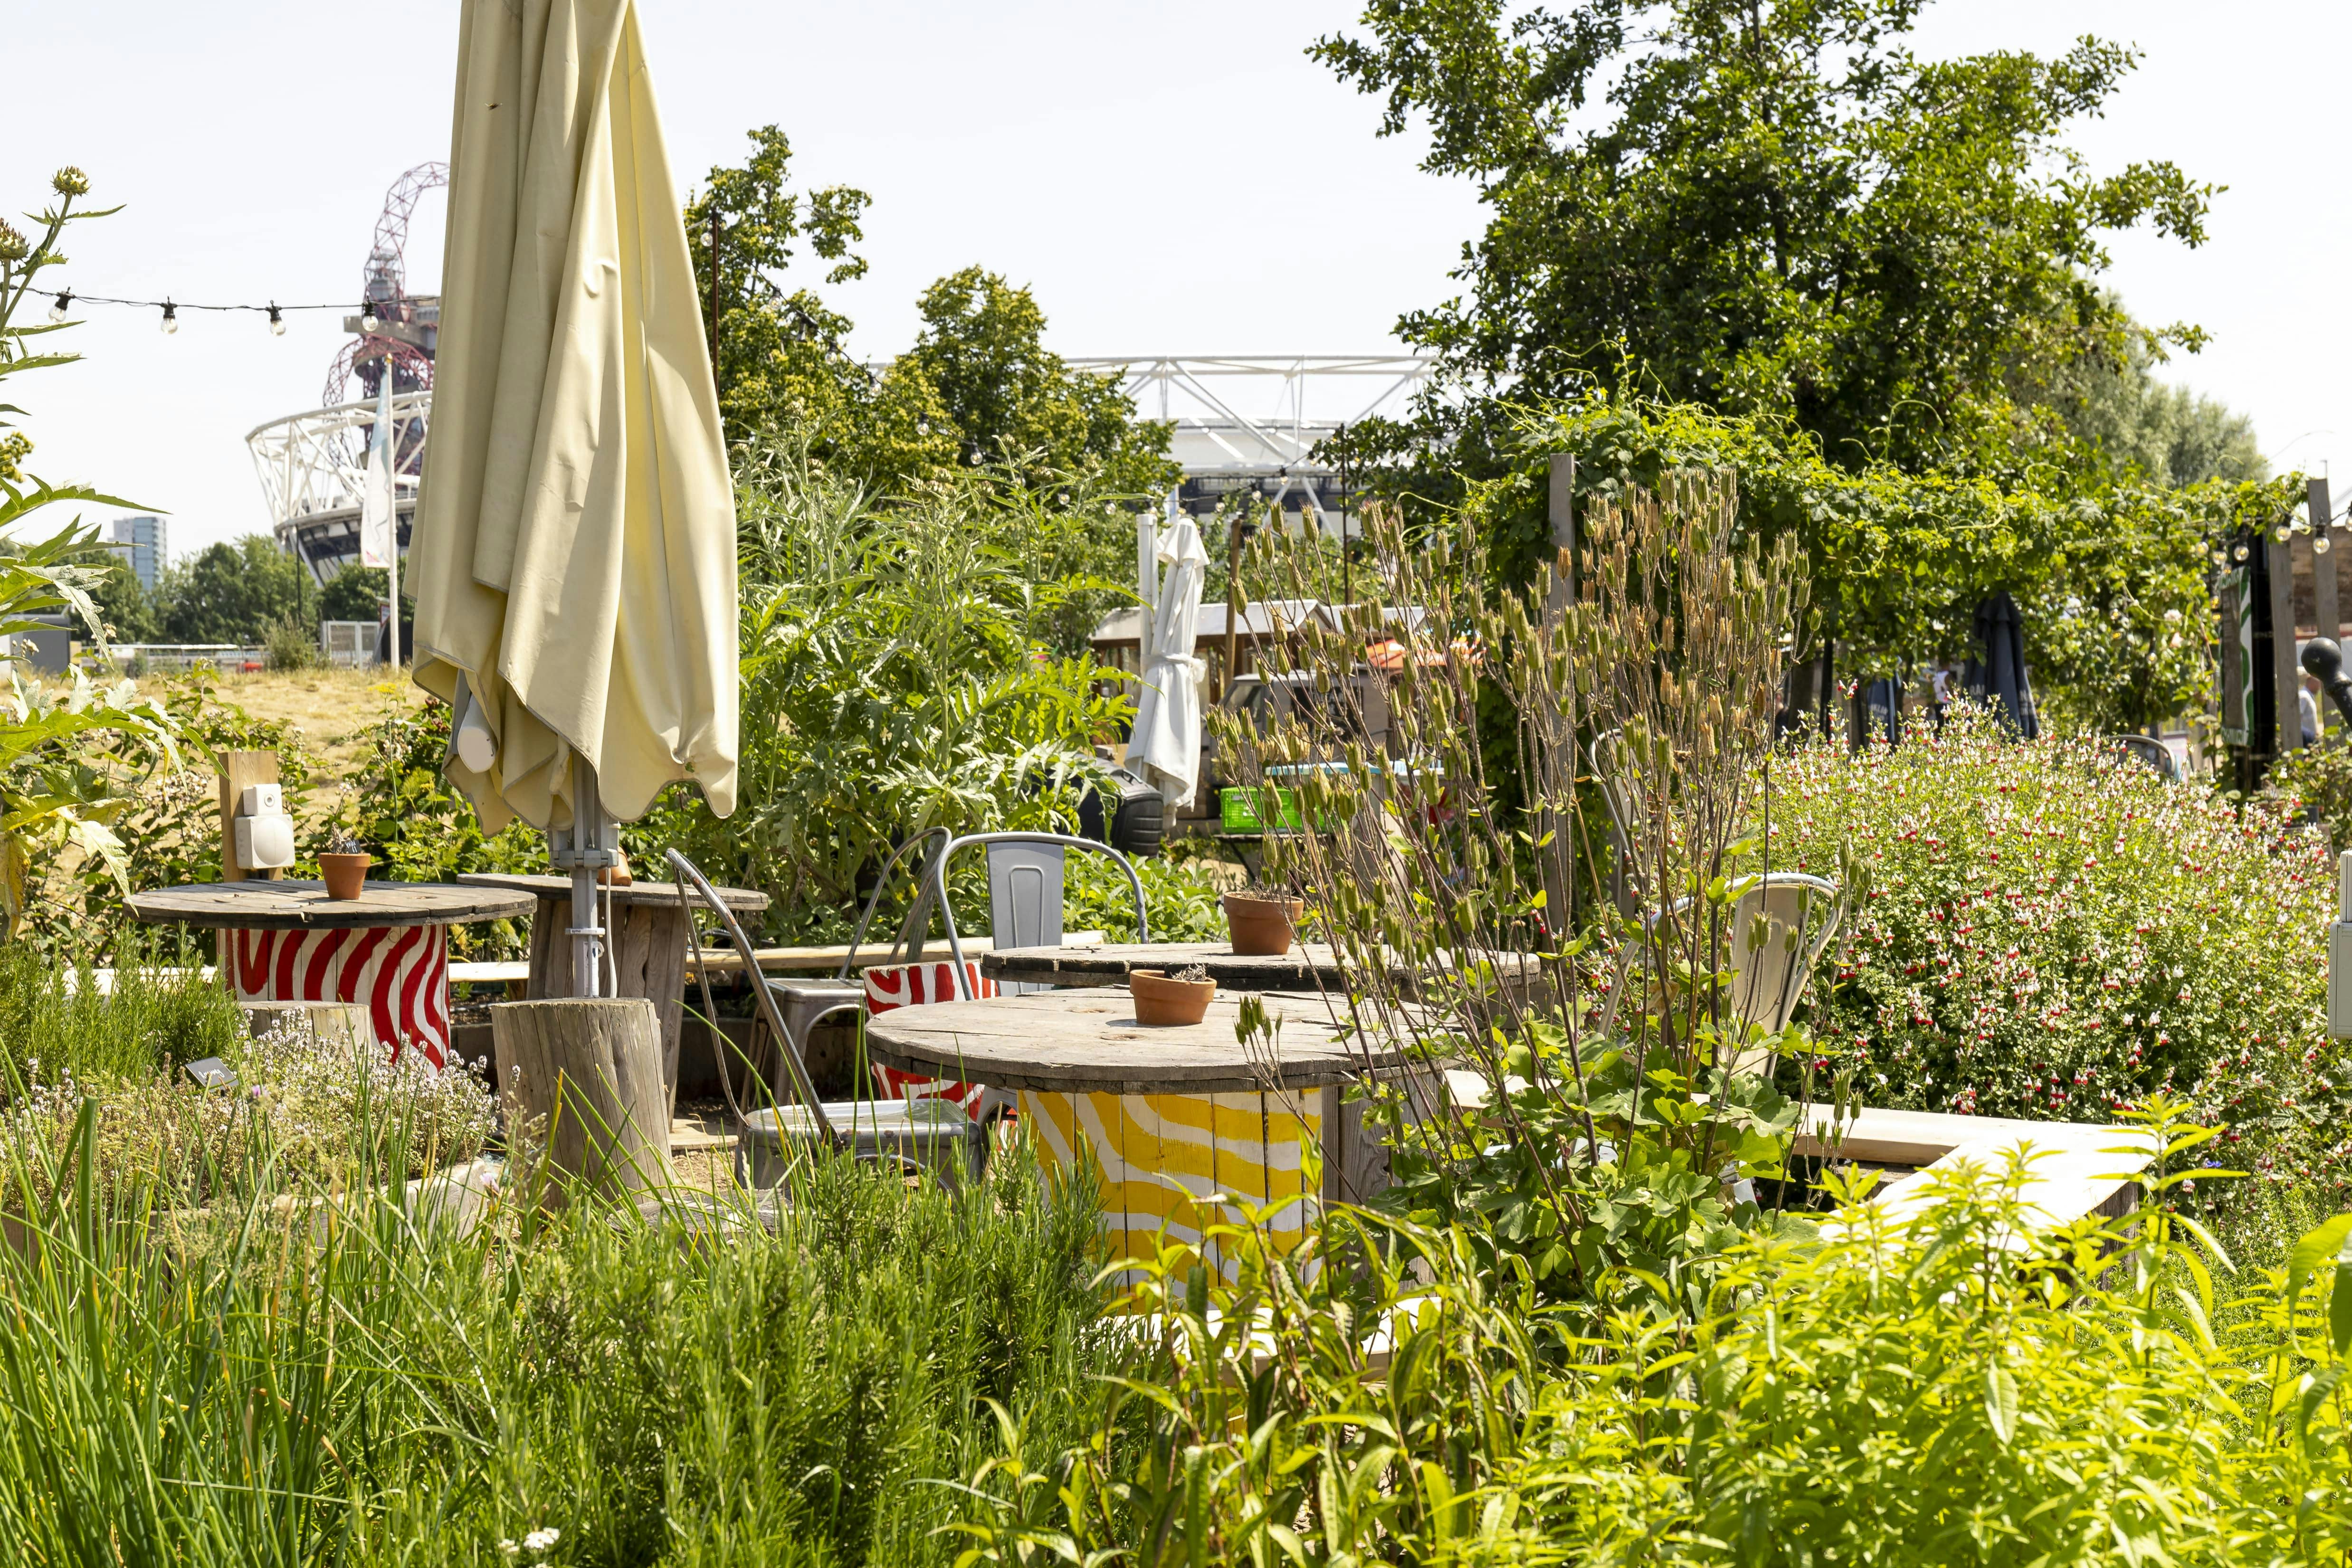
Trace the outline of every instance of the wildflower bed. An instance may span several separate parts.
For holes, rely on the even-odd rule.
[[[2352,1101],[2352,1061],[2325,1032],[2325,927],[2334,917],[2334,874],[2327,843],[2276,801],[2235,802],[2200,784],[2171,785],[2095,742],[2050,740],[2021,747],[1965,713],[1945,727],[1849,757],[1842,747],[1812,744],[1774,760],[1769,853],[1775,865],[1837,873],[1842,848],[1862,887],[1810,1010],[1817,1065],[1854,1069],[1858,1089],[1872,1103],[2004,1116],[2100,1121],[2164,1088],[2187,1095],[2223,1133],[2227,1163],[2244,1166],[2275,1186],[2303,1186],[2331,1207],[2352,1191],[2352,1145],[2342,1133]]]

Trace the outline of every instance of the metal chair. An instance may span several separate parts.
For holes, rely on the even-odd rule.
[[[772,987],[755,983],[751,990],[768,1028],[776,1037],[784,1077],[797,1105],[774,1103],[746,1113],[735,1097],[724,1034],[715,1027],[716,1013],[702,957],[699,926],[689,909],[688,927],[706,1018],[710,1019],[722,1091],[736,1128],[736,1178],[757,1190],[778,1186],[789,1170],[793,1145],[819,1144],[912,1174],[935,1172],[949,1181],[966,1172],[976,1176],[983,1166],[986,1148],[983,1128],[962,1114],[899,1102],[821,1102],[805,1065],[799,1035],[791,1030]],[[749,936],[698,869],[674,849],[666,852],[681,887],[714,913],[749,963],[754,951]]]
[[[1769,1037],[1785,1030],[1809,983],[1811,970],[1843,922],[1837,883],[1805,873],[1772,872],[1740,879],[1731,904],[1727,934],[1729,981],[1726,998],[1729,1012],[1743,1032],[1752,1024]],[[1736,1071],[1769,1072],[1777,1062],[1772,1050],[1742,1046],[1731,1063]],[[1676,915],[1690,910],[1694,901],[1685,897],[1672,907]]]
[[[1148,908],[1139,880],[1129,857],[1108,844],[1074,836],[1035,831],[1002,831],[953,838],[930,863],[932,897],[943,916],[948,942],[960,974],[964,963],[961,939],[946,892],[946,874],[954,854],[966,848],[983,845],[987,850],[994,947],[1055,946],[1062,940],[1064,877],[1067,849],[1074,848],[1103,855],[1117,862],[1129,880],[1135,904],[1138,942],[1149,943]],[[911,954],[919,958],[919,938]]]
[[[2167,782],[2175,783],[2183,781],[2185,774],[2176,755],[2162,740],[2144,735],[2122,734],[2106,737],[2126,756],[2149,768]]]

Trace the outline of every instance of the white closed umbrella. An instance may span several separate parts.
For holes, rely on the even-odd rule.
[[[520,817],[556,837],[555,863],[573,873],[574,993],[597,994],[596,869],[612,862],[611,817],[633,821],[673,781],[693,779],[719,816],[732,813],[737,781],[737,604],[731,482],[689,252],[630,0],[463,0],[432,442],[408,559],[417,600],[415,678],[457,714],[447,775],[471,800],[487,831]]]
[[[1201,745],[1200,685],[1205,674],[1205,662],[1193,655],[1207,558],[1195,523],[1190,517],[1171,508],[1171,520],[1158,531],[1156,557],[1161,568],[1155,604],[1151,605],[1153,657],[1146,668],[1127,755],[1127,766],[1176,806],[1191,803],[1199,782]]]

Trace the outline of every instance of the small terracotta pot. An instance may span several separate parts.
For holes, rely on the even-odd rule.
[[[1202,1020],[1218,988],[1214,980],[1189,981],[1170,978],[1164,971],[1139,969],[1129,972],[1129,985],[1138,1023],[1147,1026],[1176,1026],[1196,1024]]]
[[[598,868],[597,880],[600,884],[616,887],[627,887],[632,885],[633,878],[625,852],[616,848],[617,864],[612,867]]]
[[[365,853],[322,852],[319,857],[322,878],[330,899],[340,901],[356,900],[361,896],[367,870],[373,858]]]
[[[1303,900],[1293,898],[1272,898],[1228,893],[1222,897],[1234,954],[1241,956],[1282,956],[1290,951],[1297,925],[1303,914]]]

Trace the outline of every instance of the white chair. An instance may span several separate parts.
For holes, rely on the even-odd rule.
[[[1726,930],[1727,1009],[1744,1039],[1749,1025],[1772,1037],[1787,1027],[1810,982],[1811,971],[1842,924],[1843,912],[1837,883],[1805,873],[1773,872],[1746,877],[1736,883]],[[1777,1062],[1771,1049],[1742,1046],[1733,1060],[1736,1071],[1770,1073]],[[1675,915],[1686,914],[1693,903],[1686,897],[1673,905]]]

